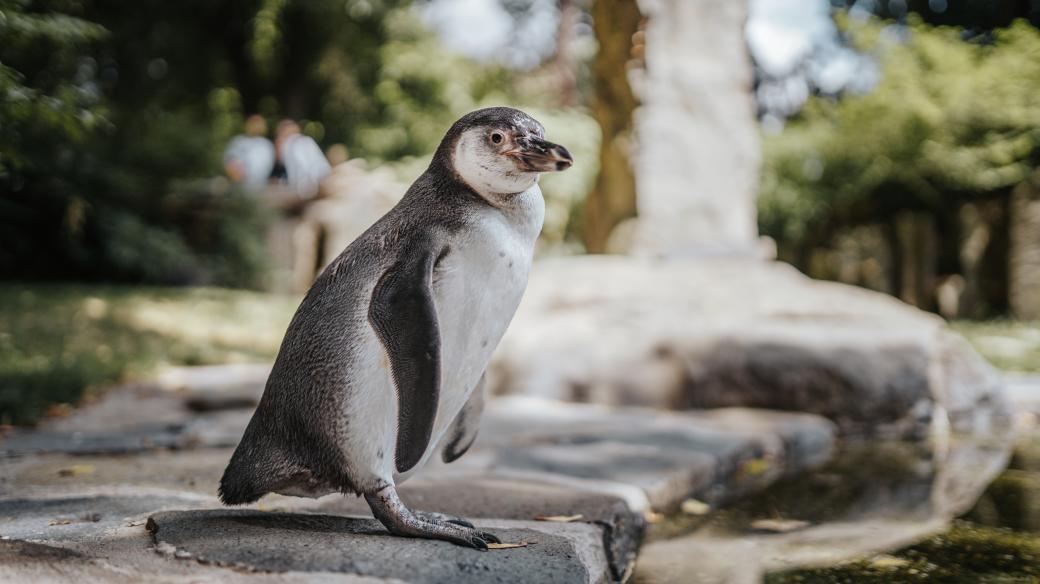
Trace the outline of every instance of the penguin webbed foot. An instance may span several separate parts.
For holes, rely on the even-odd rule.
[[[401,502],[393,486],[387,486],[373,495],[364,495],[374,515],[391,533],[401,536],[445,540],[460,545],[486,551],[489,543],[502,543],[494,534],[475,529],[471,523],[463,519],[443,514],[430,512],[412,512]]]

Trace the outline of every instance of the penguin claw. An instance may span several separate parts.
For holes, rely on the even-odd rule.
[[[488,543],[501,544],[502,542],[498,537],[491,533],[487,532],[478,532],[480,538],[484,540]]]
[[[463,519],[438,513],[422,512],[411,512],[401,502],[393,486],[388,486],[373,494],[365,495],[375,517],[393,534],[402,536],[444,540],[460,545],[486,551],[489,547],[489,543],[500,543],[499,539],[492,534],[476,530],[471,523]]]

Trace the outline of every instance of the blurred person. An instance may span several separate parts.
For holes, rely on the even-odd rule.
[[[332,167],[334,167],[347,162],[350,160],[348,148],[344,144],[336,143],[329,147],[326,151],[326,157]]]
[[[252,191],[259,191],[265,188],[275,164],[276,155],[274,145],[266,136],[267,130],[266,120],[260,115],[254,114],[247,118],[244,125],[244,133],[233,137],[225,150],[223,159],[225,172],[232,181],[242,185]]]
[[[317,195],[321,182],[331,173],[331,167],[320,147],[312,138],[301,133],[299,125],[294,120],[284,119],[278,125],[275,143],[278,159],[284,173],[284,181],[296,196],[303,199],[308,199]]]

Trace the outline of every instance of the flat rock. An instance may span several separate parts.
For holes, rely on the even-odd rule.
[[[958,335],[949,330],[941,319],[906,305],[886,295],[839,284],[811,280],[789,266],[774,262],[716,259],[662,261],[611,256],[580,256],[537,261],[524,299],[493,360],[488,385],[495,394],[523,394],[571,401],[677,409],[741,406],[809,412],[834,420],[845,433],[916,437],[926,435],[937,418],[961,431],[1006,425],[1009,413],[999,375]]]
[[[101,492],[116,487],[130,487],[150,489],[170,489],[214,496],[220,477],[232,453],[230,448],[207,448],[191,450],[157,450],[123,454],[116,456],[100,454],[85,455],[77,454],[41,454],[11,458],[0,458],[0,498],[22,498],[29,494],[36,496],[55,496],[91,492]]]
[[[148,526],[155,539],[157,550],[181,559],[265,572],[312,572],[345,573],[417,583],[516,582],[609,582],[598,527],[581,524],[552,524],[525,522],[477,521],[478,528],[492,530],[507,542],[529,542],[527,547],[483,552],[440,541],[394,537],[388,534],[375,520],[334,516],[274,513],[243,510],[207,510],[157,513],[150,518]]]
[[[298,581],[307,573],[323,579],[430,581],[532,581],[552,573],[551,581],[621,581],[630,573],[646,527],[644,513],[651,509],[672,510],[692,496],[715,506],[766,486],[783,477],[826,461],[834,448],[835,424],[816,415],[729,408],[707,411],[672,412],[582,404],[519,396],[490,399],[476,445],[466,456],[451,465],[435,462],[400,489],[402,498],[411,508],[462,515],[511,538],[538,542],[533,547],[474,555],[445,543],[391,538],[374,520],[346,517],[370,514],[362,499],[334,495],[317,500],[269,496],[256,506],[283,513],[218,509],[214,495],[217,481],[251,414],[251,408],[193,407],[188,402],[191,391],[179,386],[167,388],[119,388],[94,404],[5,441],[0,466],[0,518],[9,537],[58,544],[83,556],[96,567],[100,557],[118,572],[156,575],[171,558],[192,557],[205,562],[178,562],[180,572],[200,581],[221,581],[219,565],[277,573],[272,581]],[[153,515],[159,548],[170,555],[143,554],[134,525]],[[148,439],[147,428],[164,428],[166,441]],[[410,559],[388,566],[375,560],[395,554]],[[344,537],[342,546],[327,546],[330,532]],[[570,522],[536,521],[539,517],[572,517]],[[264,522],[271,517],[285,519],[281,528]],[[163,518],[181,517],[163,530]],[[37,568],[22,566],[19,573],[36,574]]]
[[[1014,405],[1016,411],[1036,414],[1040,414],[1040,373],[1005,373],[1004,377],[1006,381],[1008,398]]]
[[[574,478],[591,487],[598,484],[628,485],[642,490],[650,506],[661,511],[677,508],[684,499],[694,497],[716,504],[770,483],[775,479],[825,462],[831,455],[836,433],[834,424],[818,416],[780,412],[727,409],[711,411],[674,413],[635,408],[612,408],[529,398],[501,398],[491,401],[486,412],[481,434],[470,460],[460,459],[464,466],[481,467],[498,472],[523,472]],[[631,507],[641,507],[629,498]]]
[[[34,453],[64,453],[90,455],[95,454],[119,454],[159,448],[170,448],[179,447],[183,442],[182,431],[184,426],[163,424],[137,424],[132,426],[105,430],[64,432],[49,428],[25,430],[18,430],[0,445],[0,456],[17,456]]]
[[[550,484],[531,478],[490,473],[451,472],[447,473],[434,473],[434,477],[413,479],[400,486],[399,492],[404,503],[412,509],[440,512],[472,519],[477,518],[529,521],[550,518],[570,518],[569,523],[592,524],[601,530],[601,539],[613,580],[621,580],[631,567],[645,532],[646,521],[641,510],[633,510],[620,496],[584,489],[579,485]],[[362,499],[350,497],[328,497],[308,511],[341,514],[369,515],[369,509]]]
[[[77,542],[124,524],[131,518],[144,516],[149,513],[161,510],[215,505],[216,501],[211,498],[186,495],[132,493],[126,492],[122,495],[11,499],[0,500],[0,520],[3,535],[8,538],[52,542]]]
[[[151,382],[131,384],[110,389],[98,400],[77,409],[67,417],[47,420],[36,428],[19,428],[0,441],[0,457],[19,456],[32,453],[65,453],[81,455],[133,453],[157,449],[236,446],[262,393],[270,368],[270,364],[233,364],[229,365],[169,368]]]
[[[197,413],[191,403],[191,394],[170,393],[152,388],[122,387],[111,390],[98,402],[76,410],[67,417],[47,421],[34,428],[19,428],[0,442],[0,457],[23,456],[27,454],[60,453],[79,455],[104,455],[136,453],[161,449],[180,449],[200,447],[233,447],[237,444],[252,413],[251,407],[225,409],[207,406]]]
[[[47,420],[36,428],[19,428],[0,442],[0,456],[16,456],[32,453],[61,452],[83,454],[111,453],[115,454],[149,449],[175,447],[183,441],[182,431],[191,414],[186,408],[181,397],[146,384],[135,384],[111,389],[96,401],[79,408],[66,417]]]
[[[14,540],[0,540],[0,582],[44,582],[48,583],[97,582],[129,582],[127,575],[107,567],[77,552],[59,547],[30,542]]]
[[[168,368],[157,376],[155,383],[164,390],[175,392],[186,401],[187,406],[197,412],[255,407],[261,397],[271,368],[271,364],[228,364],[221,365]]]

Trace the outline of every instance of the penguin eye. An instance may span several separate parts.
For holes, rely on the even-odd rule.
[[[494,131],[490,137],[492,142],[497,145],[502,143],[504,139],[502,132]]]

